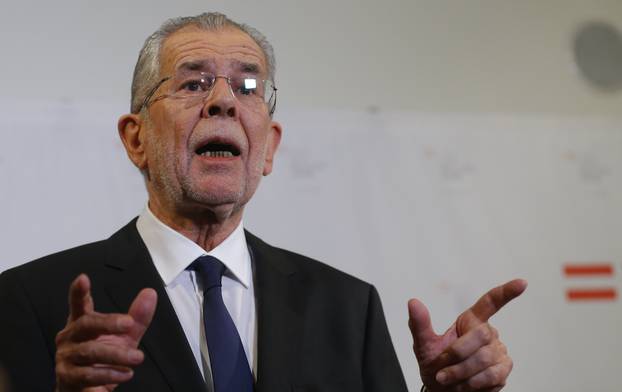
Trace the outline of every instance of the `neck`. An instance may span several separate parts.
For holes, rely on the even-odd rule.
[[[225,212],[218,209],[214,210],[206,207],[181,211],[162,208],[162,206],[154,200],[150,198],[148,206],[151,212],[161,221],[168,226],[191,240],[208,252],[224,241],[237,227],[240,223],[242,218],[242,210]]]

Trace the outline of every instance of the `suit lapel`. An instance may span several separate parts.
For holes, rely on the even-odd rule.
[[[110,280],[106,290],[120,312],[127,312],[131,303],[140,290],[147,287],[155,289],[158,295],[158,301],[155,315],[140,344],[146,353],[157,366],[173,391],[197,391],[206,390],[206,386],[181,326],[158,273],[153,264],[146,248],[136,229],[134,220],[110,238],[106,264],[110,272]]]
[[[298,373],[300,368],[300,347],[304,326],[304,312],[306,300],[305,294],[307,285],[303,278],[303,274],[298,273],[294,267],[284,259],[282,254],[253,235],[247,232],[246,237],[251,250],[255,267],[255,292],[257,308],[258,353],[257,392],[270,391],[291,390],[291,386],[299,377]]]
[[[257,311],[258,353],[257,392],[275,392],[283,390],[289,391],[298,378],[301,367],[300,346],[304,329],[304,313],[308,284],[301,273],[286,260],[283,254],[246,231],[246,236],[255,266],[255,291]],[[107,280],[106,291],[120,312],[126,312],[135,297],[142,288],[149,287],[155,289],[158,295],[158,303],[154,317],[140,344],[149,358],[154,362],[172,391],[206,391],[206,386],[181,326],[158,273],[153,264],[146,248],[137,231],[134,220],[109,239],[106,258]]]

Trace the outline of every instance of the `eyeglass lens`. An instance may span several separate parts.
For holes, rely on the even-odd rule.
[[[241,75],[228,77],[224,76],[217,76],[203,72],[179,72],[168,81],[171,83],[165,83],[165,95],[169,97],[184,99],[201,99],[208,95],[214,87],[218,79],[225,79],[229,85],[235,97],[243,103],[250,106],[265,102],[269,103],[274,93],[274,87],[270,81],[266,81],[250,76]]]

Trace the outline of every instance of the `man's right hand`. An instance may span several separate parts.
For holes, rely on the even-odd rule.
[[[140,364],[144,359],[144,354],[137,348],[140,340],[151,322],[156,308],[157,296],[155,290],[147,288],[142,290],[133,301],[127,314],[107,314],[95,312],[90,290],[90,280],[85,274],[81,274],[72,283],[69,290],[69,303],[70,311],[66,327],[56,335],[56,392],[101,392],[112,391],[120,383],[130,380],[134,374],[132,368]]]

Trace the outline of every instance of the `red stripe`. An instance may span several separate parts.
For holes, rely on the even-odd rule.
[[[564,274],[567,276],[613,276],[613,265],[611,264],[600,263],[600,264],[593,263],[591,264],[566,264],[564,267]]]
[[[593,288],[589,289],[567,289],[566,294],[567,300],[572,301],[600,301],[598,300],[609,301],[617,299],[617,292],[615,288]]]

